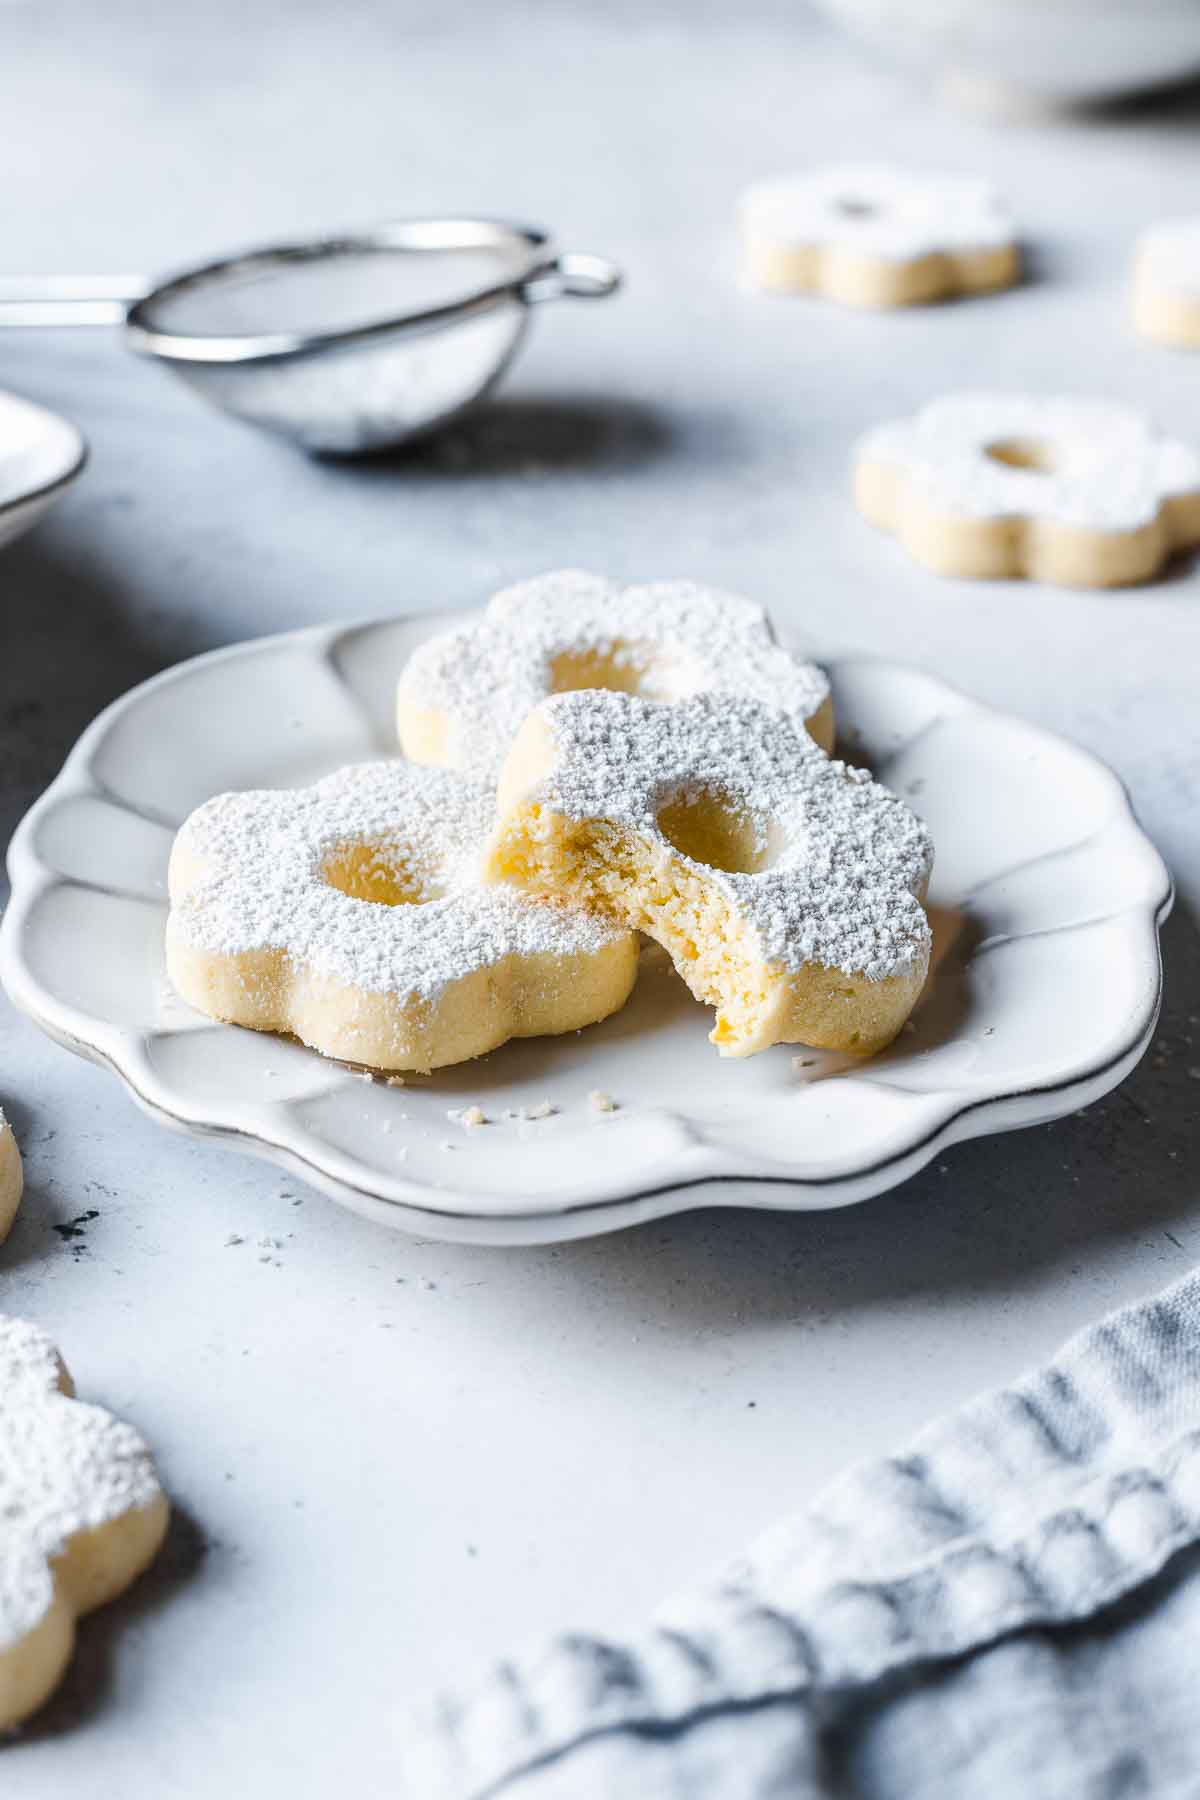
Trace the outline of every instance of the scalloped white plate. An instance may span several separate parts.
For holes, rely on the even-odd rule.
[[[0,934],[0,975],[12,1000],[64,1045],[117,1071],[144,1109],[177,1129],[223,1139],[286,1166],[361,1214],[424,1234],[496,1243],[548,1241],[593,1233],[712,1202],[771,1208],[827,1208],[859,1200],[903,1181],[953,1141],[1057,1118],[1114,1087],[1141,1057],[1157,1018],[1161,981],[1157,930],[1171,903],[1170,880],[1113,774],[1084,752],[1036,728],[978,705],[925,674],[863,658],[830,663],[843,747],[911,801],[934,833],[935,971],[911,1026],[888,1052],[865,1064],[785,1046],[743,1061],[721,1060],[706,1040],[711,1015],[691,999],[659,950],[648,949],[633,1000],[614,1018],[577,1035],[512,1043],[480,1060],[389,1088],[285,1040],[211,1022],[174,996],[164,970],[165,877],[172,833],[195,805],[222,789],[305,784],[348,761],[394,753],[393,686],[402,663],[419,640],[453,621],[429,616],[273,637],[194,659],[133,690],[94,722],[14,837],[9,857],[13,894]],[[447,1110],[477,1101],[493,1123],[467,1132],[447,1119]],[[617,1098],[617,1112],[596,1113],[587,1098],[597,1088]],[[556,1111],[539,1122],[507,1116],[548,1100]]]
[[[82,470],[87,460],[86,442],[77,428],[47,409],[8,392],[0,391],[0,547],[15,539],[35,523]]]

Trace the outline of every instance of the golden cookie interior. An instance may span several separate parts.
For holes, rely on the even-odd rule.
[[[930,933],[922,903],[932,863],[929,834],[909,809],[862,771],[827,758],[794,722],[753,701],[706,695],[668,706],[613,692],[577,692],[545,701],[523,724],[502,772],[497,798],[499,818],[485,860],[486,877],[559,902],[583,904],[652,936],[666,948],[692,993],[718,1010],[711,1038],[723,1055],[745,1056],[782,1040],[868,1055],[894,1038],[921,992],[929,963]]]

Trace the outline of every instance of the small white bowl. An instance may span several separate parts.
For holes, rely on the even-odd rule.
[[[0,548],[34,525],[82,470],[87,458],[87,446],[81,433],[70,423],[45,408],[11,394],[0,391]]]
[[[816,0],[816,4],[842,28],[899,62],[925,72],[952,91],[1015,97],[1068,105],[1135,93],[1183,80],[1200,71],[1200,0]]]

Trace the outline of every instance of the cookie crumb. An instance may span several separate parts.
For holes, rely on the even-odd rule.
[[[389,1074],[386,1078],[386,1085],[390,1088],[399,1088],[405,1085],[404,1077],[398,1074]]]
[[[611,1094],[602,1090],[592,1090],[588,1097],[590,1108],[597,1113],[611,1113],[617,1110],[617,1103]]]
[[[798,1071],[804,1069],[812,1067],[816,1065],[816,1058],[808,1057],[793,1056],[791,1060],[791,1065],[793,1069]]]
[[[549,1100],[544,1100],[536,1105],[523,1108],[521,1115],[523,1119],[531,1121],[543,1120],[552,1116],[557,1110]]]
[[[475,1104],[462,1110],[459,1116],[459,1122],[464,1128],[473,1129],[484,1125],[489,1122],[487,1116],[479,1105]]]

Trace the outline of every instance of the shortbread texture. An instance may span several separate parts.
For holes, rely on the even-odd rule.
[[[34,1324],[0,1315],[0,1690],[0,1730],[13,1727],[40,1706],[60,1681],[72,1653],[77,1618],[120,1594],[153,1559],[165,1534],[169,1510],[146,1445],[134,1429],[102,1409],[73,1399],[70,1378],[51,1341]]]
[[[1135,327],[1145,338],[1170,347],[1190,349],[1200,347],[1200,215],[1161,222],[1144,232],[1135,249],[1132,290],[1132,310]]]
[[[910,419],[888,423],[869,432],[855,448],[853,477],[855,501],[867,520],[895,535],[914,559],[940,575],[966,578],[1022,577],[1066,586],[1113,587],[1150,580],[1174,551],[1200,543],[1200,457],[1191,446],[1158,434],[1147,419],[1129,408],[1099,400],[972,392],[939,398]]]
[[[23,1189],[23,1166],[18,1147],[10,1126],[0,1110],[0,1243],[6,1238],[17,1213]]]
[[[706,695],[669,706],[596,690],[562,695],[543,703],[522,726],[501,776],[497,799],[499,818],[484,867],[489,878],[559,901],[583,903],[647,933],[665,947],[694,996],[718,1009],[711,1038],[724,1056],[745,1056],[782,1040],[868,1055],[894,1038],[919,995],[929,966],[930,934],[922,903],[932,864],[932,845],[924,826],[903,803],[861,771],[826,757],[794,721],[754,701]]]
[[[834,716],[825,672],[777,645],[765,609],[747,598],[685,581],[663,581],[622,589],[599,575],[568,569],[546,574],[497,593],[476,621],[431,639],[414,652],[400,678],[397,701],[398,730],[405,754],[420,763],[455,767],[480,780],[494,782],[516,732],[531,709],[553,693],[589,689],[621,691],[660,701],[676,701],[701,692],[732,694],[763,701],[799,719],[822,748],[832,749]]]
[[[513,1037],[572,1031],[603,1018],[624,1004],[636,978],[637,940],[613,922],[482,886],[478,859],[493,816],[491,792],[451,772],[394,761],[350,766],[307,789],[226,793],[201,806],[181,827],[170,859],[167,964],[170,977],[185,1000],[215,1018],[261,1030],[288,1032],[327,1055],[386,1070],[427,1070],[483,1054]]]
[[[815,293],[849,306],[873,308],[897,307],[1008,287],[1020,278],[1021,260],[1015,227],[1005,202],[988,183],[958,175],[934,175],[871,164],[828,167],[761,180],[743,194],[740,218],[745,274],[751,284],[769,291]]]

